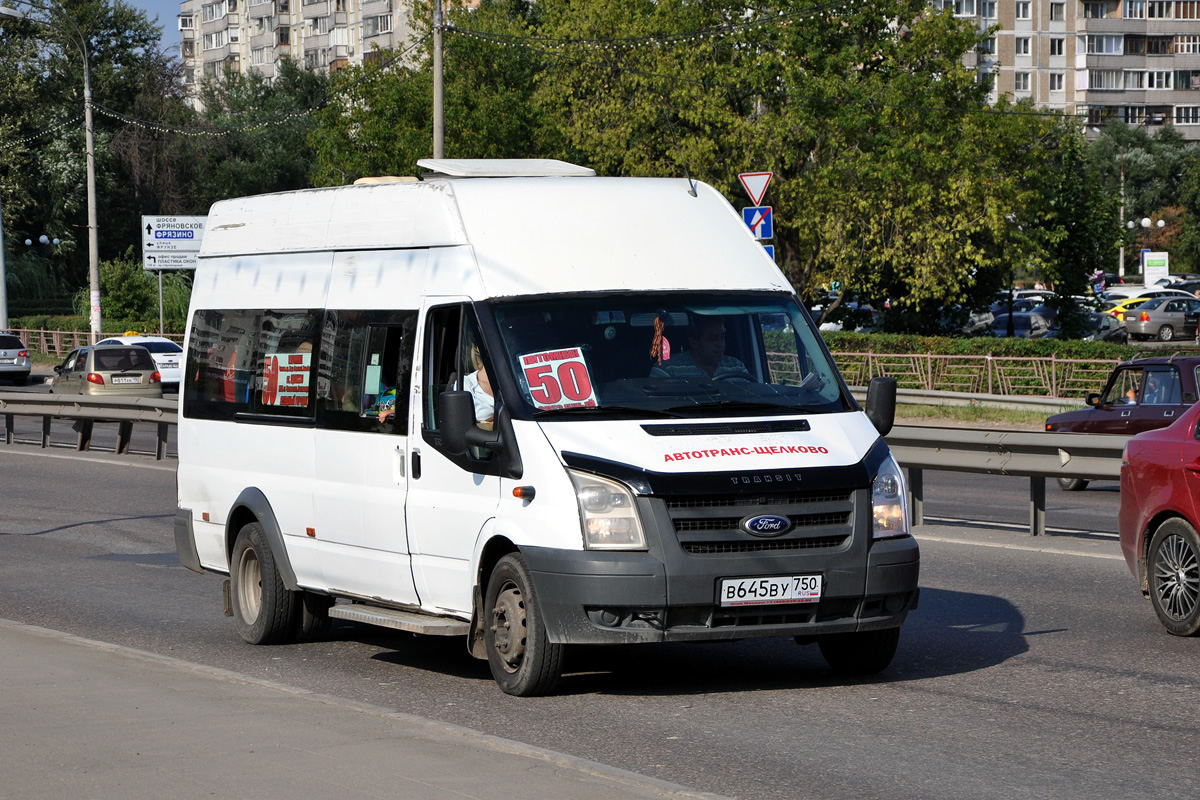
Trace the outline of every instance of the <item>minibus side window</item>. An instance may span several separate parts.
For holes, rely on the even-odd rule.
[[[417,311],[344,311],[328,310],[325,314],[322,332],[322,345],[317,381],[318,426],[324,428],[361,431],[378,431],[406,434],[417,315]]]
[[[482,338],[473,313],[465,313],[461,306],[448,306],[433,309],[428,313],[426,333],[426,368],[424,374],[424,390],[425,400],[423,424],[425,431],[434,433],[440,430],[437,405],[439,395],[446,391],[469,391],[475,401],[476,424],[491,430],[498,403],[493,394],[487,367],[490,363],[482,344]],[[492,460],[494,454],[482,448],[470,448],[469,460],[475,462]]]
[[[263,312],[251,310],[221,310],[211,309],[195,312],[192,322],[185,368],[183,376],[183,410],[186,417],[205,419],[232,419],[236,414],[250,411],[250,395],[255,379],[253,366],[254,342]]]
[[[251,397],[251,411],[258,414],[310,418],[314,415],[312,407],[314,352],[319,324],[319,315],[312,311],[279,311],[269,310],[263,312],[254,362],[255,384]]]

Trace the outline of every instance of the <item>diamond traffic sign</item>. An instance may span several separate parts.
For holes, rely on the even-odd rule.
[[[772,207],[768,206],[745,207],[742,211],[744,221],[757,239],[768,239],[773,238],[773,224]]]
[[[739,179],[755,206],[760,205],[766,190],[773,176],[773,172],[754,172],[752,173],[743,173],[739,174]]]

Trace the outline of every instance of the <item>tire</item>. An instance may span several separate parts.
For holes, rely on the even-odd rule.
[[[1159,330],[1157,334],[1158,339],[1165,342],[1170,341],[1174,338],[1174,333],[1173,328],[1169,325],[1163,325]]]
[[[230,560],[231,594],[235,623],[239,633],[246,642],[253,644],[275,644],[293,640],[299,614],[299,596],[285,588],[278,572],[275,559],[260,525],[256,522],[245,525],[237,536]]]
[[[1089,485],[1089,481],[1085,479],[1062,478],[1058,478],[1057,481],[1061,490],[1066,491],[1082,491]]]
[[[1151,602],[1160,621],[1170,633],[1180,636],[1194,636],[1200,629],[1200,537],[1192,526],[1182,519],[1173,518],[1160,525],[1152,538],[1148,553],[1148,576]]]
[[[856,676],[864,676],[877,674],[889,666],[897,650],[900,628],[896,627],[883,630],[833,635],[821,638],[818,643],[822,655],[833,670],[843,675]]]
[[[519,553],[511,553],[500,559],[493,570],[488,582],[484,605],[484,637],[491,673],[503,692],[516,696],[537,696],[552,692],[562,673],[564,646],[549,641],[525,560]]]
[[[300,641],[314,641],[327,638],[332,628],[332,620],[329,614],[329,609],[333,606],[335,599],[331,596],[305,591],[299,593],[299,598],[296,622],[295,638]]]

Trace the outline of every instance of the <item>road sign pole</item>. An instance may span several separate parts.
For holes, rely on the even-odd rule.
[[[164,332],[164,314],[163,291],[163,274],[162,270],[158,270],[158,289],[159,311],[159,336],[163,336]]]

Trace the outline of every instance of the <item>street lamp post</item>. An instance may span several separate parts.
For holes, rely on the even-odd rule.
[[[92,94],[90,82],[90,67],[86,36],[68,15],[62,14],[63,18],[72,30],[81,53],[83,73],[85,150],[86,154],[87,218],[88,233],[89,261],[90,326],[89,343],[94,344],[100,339],[101,315],[98,252],[98,233],[93,132]],[[0,18],[27,19],[52,28],[57,28],[52,22],[28,16],[17,10],[0,5]],[[0,278],[3,274],[2,252],[0,253]],[[7,313],[5,309],[3,323],[7,324]],[[0,299],[6,299],[6,295],[0,293]],[[2,236],[0,236],[0,247],[2,247]]]
[[[1143,217],[1139,222],[1132,220],[1126,222],[1127,229],[1131,231],[1140,224],[1145,238],[1144,244],[1148,246],[1151,226],[1161,229],[1165,226],[1165,221],[1161,219],[1154,222],[1148,217]],[[1143,278],[1145,275],[1145,267],[1143,254],[1139,253]],[[1122,264],[1123,260],[1124,247],[1122,244]]]

